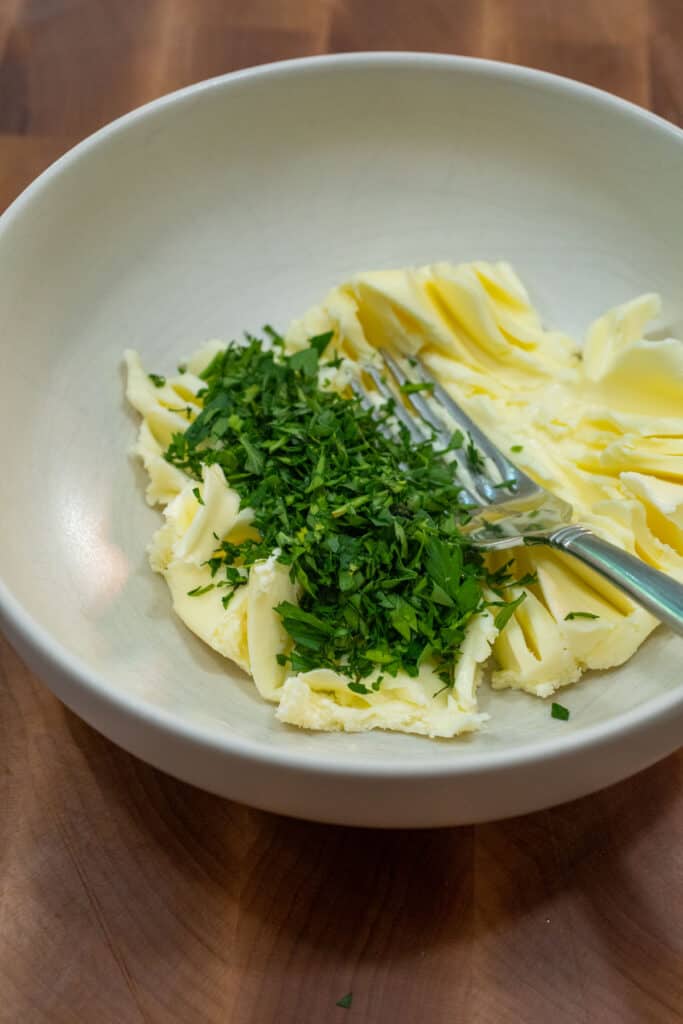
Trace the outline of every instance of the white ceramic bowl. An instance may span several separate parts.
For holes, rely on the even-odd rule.
[[[380,826],[427,826],[471,822],[525,812],[585,794],[637,771],[674,750],[683,735],[683,643],[660,629],[623,669],[591,675],[562,698],[573,710],[569,723],[551,720],[548,704],[519,693],[483,694],[482,705],[493,714],[488,730],[470,739],[441,742],[390,734],[308,734],[280,725],[246,678],[196,640],[172,615],[166,585],[147,566],[145,548],[160,517],[144,505],[142,472],[127,456],[136,426],[124,403],[121,352],[138,346],[149,366],[163,372],[208,337],[231,337],[269,322],[283,327],[352,271],[449,259],[510,259],[548,320],[578,333],[595,314],[646,289],[662,291],[669,326],[682,330],[680,269],[683,264],[683,133],[639,108],[570,81],[507,65],[431,55],[361,54],[289,62],[240,72],[186,89],[132,113],[83,142],[41,176],[0,220],[0,306],[3,333],[1,607],[3,624],[22,655],[66,704],[122,747],[182,779],[231,798],[282,813],[333,822]]]

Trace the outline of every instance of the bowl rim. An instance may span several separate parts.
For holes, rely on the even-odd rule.
[[[530,767],[567,757],[635,734],[664,721],[676,709],[683,711],[683,685],[646,701],[643,705],[620,712],[608,720],[562,736],[553,730],[547,737],[506,751],[473,751],[454,744],[453,762],[412,761],[405,765],[387,757],[366,761],[358,751],[339,760],[313,752],[277,749],[240,735],[208,731],[201,726],[128,693],[117,690],[105,677],[53,638],[48,630],[37,622],[0,577],[0,623],[7,634],[82,691],[91,694],[120,713],[162,733],[167,733],[219,756],[233,756],[279,769],[312,771],[329,776],[405,779],[419,777],[435,779],[486,773],[502,768]],[[252,66],[203,80],[169,93],[133,109],[97,130],[58,158],[22,191],[0,216],[0,239],[33,199],[51,181],[105,141],[125,132],[129,127],[168,108],[242,81],[314,73],[322,69],[386,67],[394,70],[449,69],[476,75],[485,74],[497,80],[520,82],[602,106],[605,111],[626,114],[665,133],[683,145],[683,130],[653,112],[601,89],[559,75],[511,63],[449,54],[402,51],[363,51],[302,57]]]

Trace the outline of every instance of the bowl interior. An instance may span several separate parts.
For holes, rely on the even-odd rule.
[[[623,669],[591,675],[562,698],[573,708],[569,724],[551,721],[548,705],[521,694],[482,694],[482,705],[494,715],[487,731],[463,742],[437,743],[396,735],[309,735],[281,726],[242,673],[204,647],[172,615],[165,583],[147,567],[145,548],[161,517],[143,503],[143,471],[127,456],[137,425],[124,403],[121,355],[126,346],[138,347],[150,367],[163,374],[208,337],[230,338],[268,322],[283,327],[352,271],[437,260],[506,259],[514,264],[548,322],[579,334],[597,313],[646,289],[663,293],[666,328],[682,329],[680,267],[683,263],[683,207],[680,201],[681,136],[673,128],[602,94],[514,68],[432,57],[359,57],[257,69],[186,92],[129,117],[73,153],[41,179],[4,219],[0,231],[0,303],[4,333],[2,426],[5,491],[0,556],[2,578],[33,619],[117,690],[201,725],[207,737],[238,734],[268,748],[352,763],[386,761],[455,763],[467,753],[528,747],[556,732],[558,741],[680,686],[681,643],[660,630]]]

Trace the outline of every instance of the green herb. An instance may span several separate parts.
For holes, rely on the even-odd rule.
[[[485,469],[485,461],[482,455],[475,445],[471,437],[469,437],[466,449],[466,457],[469,468],[476,472],[481,471]]]
[[[153,373],[149,373],[148,377],[152,382],[156,388],[160,388],[164,386],[166,382],[166,378],[164,376]]]
[[[280,349],[284,348],[284,337],[270,325],[266,324],[263,328],[264,332],[270,339],[273,345]],[[247,340],[251,341],[252,337],[247,334]]]
[[[203,506],[205,503],[201,494],[198,487],[193,487],[192,492],[196,499],[199,504]]]
[[[499,523],[491,522],[486,522],[485,525],[487,532],[492,534],[495,536],[504,536],[505,532],[503,528]]]
[[[351,991],[338,1000],[336,1004],[338,1006],[345,1009],[351,1008],[353,995]]]
[[[329,331],[315,336],[309,339],[309,346],[314,349],[315,349],[319,357],[322,357],[326,349],[334,335],[334,331]]]
[[[571,621],[577,619],[587,619],[594,620],[599,618],[599,615],[587,612],[579,611],[572,611],[565,616],[565,621]]]
[[[494,485],[494,489],[501,489],[514,490],[517,485],[517,481],[513,478],[511,478]]]
[[[530,572],[520,577],[515,580],[515,585],[519,587],[526,587],[538,584],[538,576],[536,572]]]
[[[318,354],[314,349],[310,348],[301,350],[290,357],[291,370],[301,371],[304,377],[312,378],[316,376],[319,360]]]
[[[551,717],[556,719],[565,721],[569,719],[570,713],[568,709],[559,703],[553,702],[551,708]]]
[[[516,444],[511,446],[510,451],[514,453],[518,453],[522,451],[524,446],[520,444]]]
[[[505,604],[495,616],[494,623],[498,630],[502,631],[516,610],[527,597],[525,590],[513,601]]]
[[[186,373],[187,371],[187,366],[182,363],[177,365],[177,372],[182,375]]]
[[[383,676],[395,676],[400,668],[413,678],[428,658],[444,684],[450,687],[467,625],[486,605],[484,588],[512,583],[487,570],[483,558],[459,529],[468,518],[468,507],[459,501],[461,489],[453,464],[448,464],[430,440],[415,445],[404,427],[394,427],[391,404],[368,412],[357,397],[318,387],[318,372],[339,361],[320,362],[334,335],[330,332],[312,338],[310,346],[286,357],[281,336],[270,328],[268,349],[256,337],[217,353],[200,375],[206,386],[198,394],[203,408],[183,433],[175,433],[164,458],[198,481],[204,465],[218,464],[240,497],[242,507],[254,509],[253,526],[259,537],[237,544],[220,537],[208,565],[224,606],[247,580],[249,567],[279,551],[278,558],[300,590],[299,603],[283,602],[276,609],[293,644],[288,654],[279,658],[295,672],[327,667],[350,675],[352,692],[364,695],[378,690]],[[501,600],[497,619],[519,605],[521,598],[509,604]],[[482,459],[470,441],[468,460]],[[456,431],[451,446],[462,446],[464,436]],[[363,681],[381,671],[371,690]]]
[[[198,586],[187,592],[187,596],[195,597],[200,596],[209,592],[214,589],[215,585],[214,583],[212,583],[202,586]]]
[[[402,394],[408,395],[424,391],[433,391],[434,386],[433,382],[406,382],[398,388]]]

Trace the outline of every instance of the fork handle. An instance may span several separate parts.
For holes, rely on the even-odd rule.
[[[683,636],[683,585],[665,574],[653,568],[642,561],[599,537],[580,525],[570,525],[556,531],[547,539],[551,546],[569,553],[594,570],[677,633]]]

